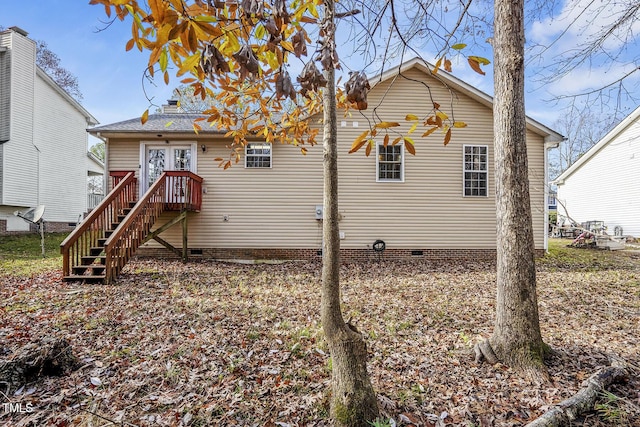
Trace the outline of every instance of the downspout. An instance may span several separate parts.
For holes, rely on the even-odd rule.
[[[36,177],[36,203],[35,207],[40,205],[40,156],[41,152],[39,148],[34,144],[32,139],[32,141],[31,142],[37,153],[36,158],[36,166],[37,170]]]
[[[41,190],[40,173],[40,158],[41,150],[35,145],[35,141],[37,136],[36,132],[35,119],[35,104],[36,100],[35,89],[35,73],[34,75],[34,87],[32,105],[31,118],[32,128],[31,143],[35,149],[37,153],[37,158],[36,165],[37,169],[36,178],[36,206],[40,206],[40,194]]]
[[[548,253],[549,215],[549,154],[549,150],[556,148],[560,145],[560,141],[555,140],[551,140],[549,136],[545,137],[544,148],[544,218],[544,235],[543,246],[546,253]]]
[[[36,206],[40,206],[40,196],[41,188],[40,175],[41,177],[40,168],[40,157],[41,151],[35,144],[37,136],[36,127],[36,119],[35,115],[36,107],[36,90],[37,68],[36,62],[37,58],[36,50],[34,48],[33,55],[33,62],[34,66],[32,80],[33,87],[31,105],[31,124],[32,128],[31,139],[31,143],[37,152],[37,161],[36,165],[37,169],[36,178]],[[26,38],[26,33],[17,32]]]

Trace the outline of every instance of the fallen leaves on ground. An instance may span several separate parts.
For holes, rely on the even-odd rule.
[[[190,262],[137,260],[130,263],[114,286],[64,283],[58,270],[27,278],[4,277],[0,295],[0,358],[7,358],[26,344],[47,337],[66,337],[82,365],[66,377],[44,377],[0,397],[0,403],[13,403],[13,411],[0,410],[0,424],[21,426],[66,425],[206,426],[329,426],[327,406],[331,364],[319,319],[320,289],[319,263],[290,263],[275,265],[242,265],[208,261]],[[471,347],[492,332],[495,300],[495,267],[490,264],[375,261],[342,266],[343,311],[346,318],[365,334],[370,354],[369,368],[382,412],[399,426],[524,426],[551,406],[573,395],[593,372],[609,363],[606,356],[614,354],[629,362],[630,380],[611,389],[617,399],[574,425],[640,425],[640,283],[640,260],[630,257],[623,266],[599,271],[568,271],[560,266],[543,265],[537,273],[542,334],[555,353],[548,362],[550,381],[534,383],[504,365],[475,364]]]

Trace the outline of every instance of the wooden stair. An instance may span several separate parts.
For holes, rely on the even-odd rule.
[[[87,283],[103,283],[106,278],[106,259],[105,244],[110,236],[116,231],[118,227],[135,206],[135,202],[131,201],[128,207],[121,209],[121,213],[116,215],[117,221],[111,222],[108,229],[103,231],[104,237],[97,238],[97,245],[90,247],[87,255],[81,256],[79,264],[72,265],[70,274],[64,276],[63,281],[83,281]]]
[[[159,238],[158,234],[179,221],[183,221],[183,258],[186,259],[186,220],[187,212],[199,212],[202,204],[202,178],[189,171],[165,171],[152,185],[138,201],[137,196],[137,182],[133,171],[116,171],[118,180],[114,180],[114,188],[104,199],[61,244],[61,252],[63,256],[63,280],[68,281],[80,281],[96,283],[112,283],[140,245],[152,237],[171,249],[175,249],[167,242]],[[165,210],[181,212],[177,217],[153,232],[151,228]]]
[[[136,203],[138,191],[137,186],[137,180],[133,171],[123,171],[116,174],[112,173],[113,189],[87,216],[61,244],[61,252],[63,256],[63,281],[82,281],[92,283],[103,283],[107,277],[107,259],[105,248],[108,239],[132,210]]]

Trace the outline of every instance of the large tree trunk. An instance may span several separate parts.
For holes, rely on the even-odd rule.
[[[331,416],[337,426],[370,426],[369,421],[374,421],[378,415],[377,400],[366,368],[367,354],[366,345],[361,334],[344,322],[341,311],[339,279],[340,267],[340,246],[339,233],[337,145],[337,127],[335,85],[335,70],[329,66],[325,71],[327,86],[323,93],[324,116],[323,159],[324,186],[323,253],[321,313],[323,329],[329,346],[332,363],[332,373]],[[333,24],[334,6],[333,0],[325,1],[326,20]],[[325,42],[335,40],[334,35],[325,35]]]
[[[524,105],[524,11],[523,0],[495,0],[494,69],[494,121],[497,228],[497,307],[495,329],[489,343],[498,359],[511,366],[522,368],[543,368],[543,359],[545,348],[540,331],[536,291],[535,252],[531,215],[526,142],[526,125]]]

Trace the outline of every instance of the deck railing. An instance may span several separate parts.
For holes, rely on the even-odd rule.
[[[200,212],[202,201],[202,186],[203,178],[189,171],[165,171],[167,182],[167,199],[166,201],[168,210],[179,211],[186,210]]]
[[[130,207],[131,202],[135,202],[137,198],[137,181],[133,172],[129,172],[118,183],[114,188],[102,201],[98,206],[91,211],[88,215],[61,244],[61,252],[63,256],[63,276],[69,276],[72,266],[82,264],[82,257],[89,256],[92,248],[100,247],[98,239],[105,238],[108,231],[112,229],[113,225],[118,222],[118,215],[122,215],[125,209]]]
[[[105,243],[106,264],[105,279],[106,284],[112,282],[145,239],[151,228],[162,212],[166,210],[179,211],[199,211],[202,203],[202,178],[188,171],[166,171],[157,179]]]
[[[95,208],[104,198],[104,194],[87,193],[87,210],[89,211]]]

